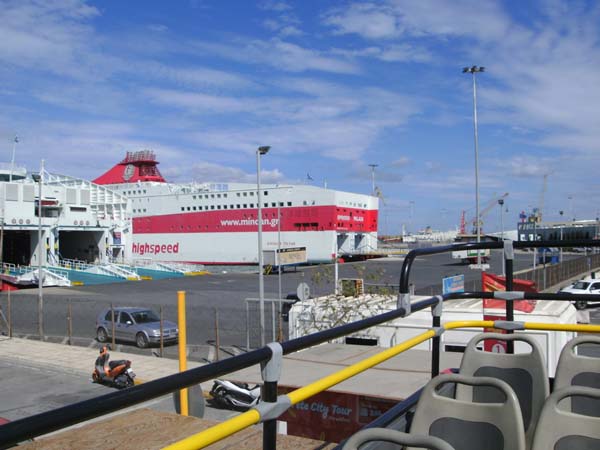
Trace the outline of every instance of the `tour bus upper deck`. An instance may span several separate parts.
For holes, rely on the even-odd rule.
[[[484,380],[473,380],[471,376],[446,374],[440,379],[440,345],[443,334],[456,329],[493,329],[504,332],[508,337],[520,335],[523,330],[542,330],[577,333],[600,333],[600,325],[548,323],[515,320],[514,300],[555,300],[567,303],[573,301],[574,295],[562,293],[539,293],[513,291],[512,244],[491,242],[463,244],[441,248],[413,250],[406,258],[402,269],[397,306],[395,310],[280,343],[274,343],[241,355],[95,399],[34,416],[4,425],[0,437],[0,448],[60,428],[127,406],[150,399],[260,363],[263,367],[262,401],[258,406],[204,431],[166,447],[172,449],[203,448],[254,424],[263,423],[263,448],[277,448],[277,418],[291,407],[301,402],[420,344],[431,340],[431,375],[436,383],[463,383],[474,393],[483,381],[502,389],[511,409],[506,409],[497,423],[500,434],[489,433],[495,442],[507,436],[506,431],[510,426],[523,427],[518,399],[506,382],[489,380],[488,376],[478,377]],[[294,390],[278,396],[277,388],[283,356],[334,339],[424,310],[431,310],[431,327],[416,336]],[[506,275],[506,292],[468,292],[447,294],[413,301],[408,288],[411,266],[418,256],[465,247],[504,249]],[[442,321],[444,303],[469,298],[485,298],[506,301],[505,319],[493,320],[466,320]],[[429,383],[423,391],[428,402],[433,401],[426,414],[416,406],[413,434],[423,426],[423,417],[435,411],[439,420],[448,418],[440,416],[452,409]],[[403,402],[393,407],[368,426],[372,428],[407,422],[405,412],[415,408],[415,402],[420,395],[416,393]],[[480,412],[473,413],[466,419],[457,416],[460,408],[456,407],[456,417],[449,417],[458,437],[468,435],[461,421],[472,422],[474,418],[488,417],[488,408],[495,408],[495,402],[480,407]],[[592,426],[587,423],[599,418],[581,419],[587,426],[572,428],[575,438],[597,446],[600,436],[584,434],[591,429],[600,430],[600,426]],[[515,448],[526,440],[536,450],[536,435],[516,430],[517,442]],[[593,403],[599,399],[597,393],[588,394],[583,387],[575,387],[575,393]],[[600,246],[599,241],[579,241],[563,243],[567,246]],[[507,356],[520,354],[520,348],[509,339],[506,346]],[[564,391],[558,390],[547,398],[553,409]],[[441,437],[435,426],[430,425],[426,437]],[[448,449],[434,439],[424,440],[434,442],[432,448]],[[595,372],[588,368],[585,376],[595,382]],[[546,420],[544,410],[539,415],[539,420]],[[600,296],[594,295],[589,300],[600,301]],[[542,242],[528,245],[549,245]],[[526,246],[515,242],[513,246]],[[478,438],[487,435],[480,432]],[[437,400],[441,406],[436,407]]]

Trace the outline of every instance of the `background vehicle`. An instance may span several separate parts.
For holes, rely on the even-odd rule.
[[[578,281],[577,281],[571,285],[566,287],[559,290],[560,293],[566,293],[586,295],[587,294],[600,294],[600,279],[596,279],[589,277]],[[587,300],[579,299],[573,302],[577,310],[585,309],[587,305]]]
[[[251,386],[245,383],[216,379],[210,392],[211,403],[216,406],[234,410],[245,411],[255,406],[260,401],[260,385]]]
[[[115,338],[119,340],[135,342],[138,347],[145,348],[150,344],[156,344],[160,342],[160,317],[150,309],[138,307],[114,307]],[[110,309],[105,309],[98,316],[96,322],[96,332],[97,340],[102,343],[106,342],[112,337],[112,317]],[[178,338],[178,331],[177,324],[167,320],[163,320],[163,343],[176,342]]]

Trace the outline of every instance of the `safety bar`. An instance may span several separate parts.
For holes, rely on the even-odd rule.
[[[289,407],[299,403],[327,389],[367,370],[437,335],[439,331],[433,328],[410,339],[318,380],[305,386],[278,397],[278,402],[285,403]],[[260,422],[262,418],[259,410],[253,409],[189,437],[168,446],[163,450],[190,450],[203,448],[244,429]],[[531,322],[522,322],[523,329],[590,332],[600,333],[600,325],[550,324]],[[487,321],[459,321],[449,322],[441,326],[442,331],[460,328],[495,328],[496,321],[485,320]]]
[[[399,293],[409,293],[409,277],[411,268],[413,263],[417,257],[463,250],[498,249],[504,249],[506,242],[510,242],[514,249],[553,247],[559,248],[594,247],[600,247],[600,240],[585,240],[545,241],[500,241],[459,243],[443,246],[413,249],[406,256],[402,266],[399,284]],[[507,286],[507,290],[513,289]]]

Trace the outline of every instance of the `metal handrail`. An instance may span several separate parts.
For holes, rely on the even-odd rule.
[[[291,407],[327,389],[367,370],[435,336],[440,332],[433,328],[402,343],[374,355],[318,380],[305,386],[278,397],[278,403]],[[254,408],[248,411],[228,420],[168,446],[163,450],[190,450],[203,448],[262,421],[261,413],[258,409]],[[524,322],[522,325],[524,329],[583,332],[600,333],[600,325],[549,324],[532,322]],[[500,330],[500,321],[484,320],[482,321],[459,321],[449,322],[440,327],[444,330],[448,330],[460,328],[496,328],[497,324]]]

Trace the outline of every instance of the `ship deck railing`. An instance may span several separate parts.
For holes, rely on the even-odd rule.
[[[464,243],[441,247],[412,250],[405,258],[400,275],[397,309],[280,343],[274,342],[255,350],[116,392],[14,421],[2,426],[0,437],[0,449],[5,447],[140,403],[246,368],[261,364],[265,375],[261,403],[256,407],[221,423],[166,447],[171,450],[203,448],[258,423],[263,423],[263,449],[275,449],[277,445],[276,419],[292,406],[332,387],[432,338],[431,363],[431,377],[437,376],[440,371],[440,336],[446,330],[477,327],[501,329],[511,333],[513,329],[563,331],[586,333],[600,333],[600,325],[514,322],[514,300],[552,300],[572,302],[582,296],[563,293],[537,293],[513,291],[513,268],[514,248],[549,246],[547,242],[506,242]],[[423,309],[432,309],[432,324],[431,328],[401,343],[284,395],[277,396],[280,365],[283,356],[397,319],[401,319]],[[409,290],[410,269],[417,257],[463,249],[503,249],[506,278],[506,292],[464,292],[439,295],[413,302]],[[488,299],[504,299],[506,306],[506,320],[497,321],[491,320],[458,321],[441,324],[442,306],[444,302],[467,298]],[[600,247],[600,240],[562,241],[564,247]],[[600,301],[600,295],[585,295],[587,301]],[[507,353],[513,353],[514,349],[508,344]]]

